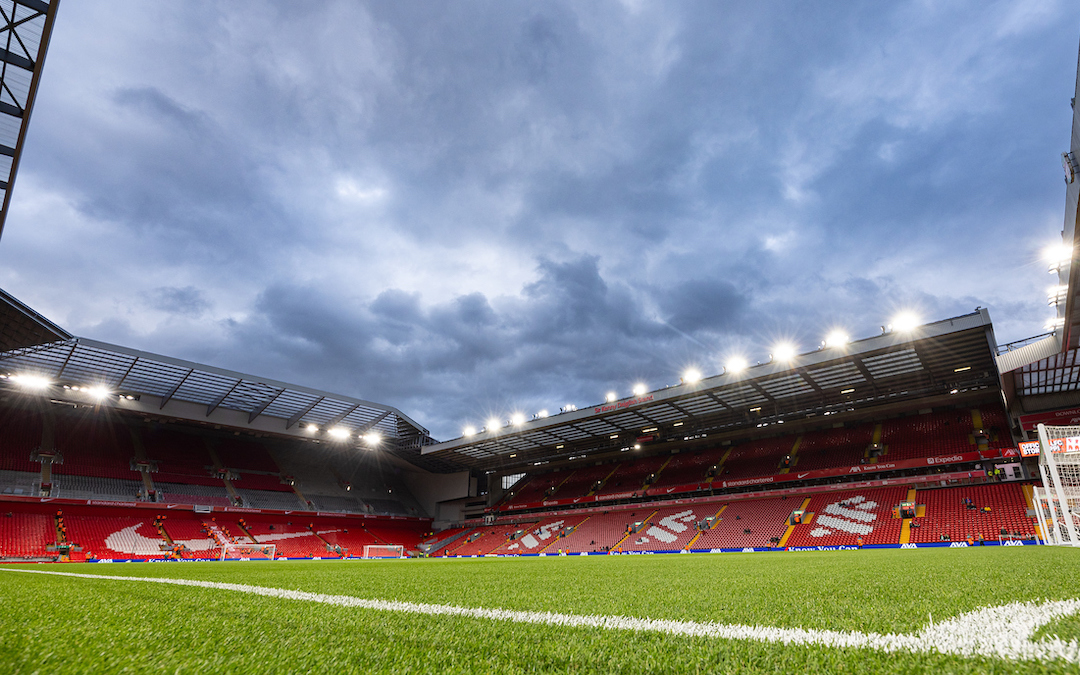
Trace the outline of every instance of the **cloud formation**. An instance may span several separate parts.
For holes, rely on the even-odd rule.
[[[1068,146],[1078,36],[1064,1],[878,5],[700,2],[675,5],[639,1],[593,3],[465,2],[442,6],[355,2],[246,6],[200,2],[172,6],[120,3],[108,15],[77,4],[61,6],[0,257],[0,285],[74,333],[394,404],[445,439],[491,415],[595,403],[606,390],[674,383],[686,365],[714,374],[731,354],[763,361],[773,341],[785,336],[809,351],[833,325],[867,337],[900,308],[914,307],[929,321],[989,306],[1001,343],[1042,331],[1046,277],[1037,253],[1061,228],[1060,152]]]

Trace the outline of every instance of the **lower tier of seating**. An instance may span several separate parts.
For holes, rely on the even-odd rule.
[[[782,537],[788,527],[788,518],[793,510],[801,504],[801,498],[792,497],[787,499],[779,498],[737,501],[724,505],[717,516],[718,521],[712,529],[705,531],[693,545],[694,549],[743,548],[750,547],[768,547],[772,539]]]
[[[860,536],[864,544],[899,544],[902,520],[894,516],[893,510],[906,498],[908,491],[907,487],[885,487],[880,488],[831,492],[817,495],[811,498],[805,510],[809,514],[808,521],[795,526],[785,545],[789,547],[836,546],[857,545]]]
[[[1019,484],[989,484],[984,485],[923,491],[917,493],[917,502],[925,504],[924,516],[913,520],[915,527],[910,527],[910,542],[921,543],[946,540],[953,541],[963,541],[969,538],[997,541],[1001,534],[1028,536],[1033,536],[1037,529],[1036,519],[1027,515],[1027,503]]]

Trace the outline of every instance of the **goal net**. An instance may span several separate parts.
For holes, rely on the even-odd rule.
[[[377,545],[365,545],[363,551],[363,558],[400,558],[404,557],[404,547],[401,545],[395,545],[379,544]]]
[[[1080,426],[1050,427],[1040,424],[1038,428],[1039,446],[1039,466],[1043,484],[1042,489],[1036,488],[1036,513],[1048,544],[1080,547]]]
[[[229,544],[222,547],[220,560],[274,560],[276,552],[276,544]]]

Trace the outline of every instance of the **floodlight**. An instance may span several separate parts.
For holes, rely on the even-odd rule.
[[[912,331],[921,324],[920,318],[911,312],[902,312],[893,318],[890,328],[898,332],[907,333]]]
[[[730,373],[735,374],[739,373],[746,369],[748,365],[747,361],[741,357],[732,357],[725,365],[725,370]]]
[[[463,436],[467,436],[466,437],[475,435],[477,432],[476,428],[472,426],[466,426],[463,431]]]
[[[633,386],[632,392],[636,396],[640,396],[644,395],[647,391],[646,386],[642,383],[638,383]]]
[[[85,391],[92,397],[99,400],[103,399],[110,395],[111,392],[104,386],[95,386],[93,387],[85,388]]]
[[[1044,257],[1049,264],[1049,270],[1051,273],[1056,272],[1063,266],[1071,262],[1074,255],[1074,250],[1072,246],[1062,243],[1049,246],[1044,251]]]
[[[688,368],[683,374],[682,380],[686,383],[696,383],[702,379],[702,375],[698,369],[694,368]]]
[[[367,445],[371,446],[375,446],[379,444],[382,438],[380,433],[373,431],[366,433],[363,437],[363,439]]]
[[[1061,304],[1066,298],[1068,291],[1068,286],[1064,285],[1055,285],[1057,286],[1052,286],[1047,289],[1047,301],[1049,306],[1055,306]]]
[[[15,381],[22,387],[33,390],[41,390],[46,388],[51,385],[51,382],[45,377],[33,375],[15,375],[10,378]]]
[[[349,438],[350,434],[349,430],[345,428],[341,427],[334,427],[329,430],[328,433],[331,436],[337,439],[344,439]]]
[[[488,419],[486,429],[489,431],[495,431],[501,426],[498,418],[493,417]]]
[[[843,330],[834,330],[828,334],[825,340],[825,348],[840,348],[846,345],[850,340],[848,335]]]
[[[773,347],[772,356],[773,360],[783,362],[788,362],[794,359],[797,351],[795,345],[789,342],[781,342]]]
[[[1063,317],[1058,317],[1049,319],[1044,325],[1044,329],[1050,331],[1054,331],[1063,328],[1065,321]]]
[[[549,413],[546,409],[538,412],[536,415],[537,418],[544,418],[548,417]]]
[[[520,413],[514,413],[511,417],[510,421],[512,425],[516,426],[525,423],[525,416]]]
[[[616,393],[614,392],[608,392],[606,395],[606,401],[610,403],[616,401],[618,397]]]

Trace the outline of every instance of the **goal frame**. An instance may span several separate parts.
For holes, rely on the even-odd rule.
[[[363,558],[367,559],[376,558],[405,558],[404,545],[384,544],[366,544],[363,549]],[[372,555],[371,553],[378,550],[387,551],[394,551],[394,555]]]
[[[276,544],[238,544],[234,543],[222,546],[220,560],[234,559],[244,560],[261,559],[276,560]],[[256,552],[258,557],[252,557],[252,552]],[[239,552],[231,555],[230,552]]]
[[[1040,449],[1039,466],[1043,487],[1035,489],[1037,515],[1044,528],[1046,544],[1080,547],[1080,535],[1076,522],[1080,514],[1080,484],[1067,483],[1062,480],[1061,463],[1071,466],[1080,465],[1080,451],[1068,449],[1067,438],[1080,437],[1080,427],[1049,427],[1038,423],[1037,430]],[[1050,439],[1066,442],[1065,447],[1056,452]],[[1070,498],[1078,504],[1070,508]],[[1046,502],[1046,514],[1042,509],[1042,502]],[[1065,474],[1071,479],[1073,475]]]

